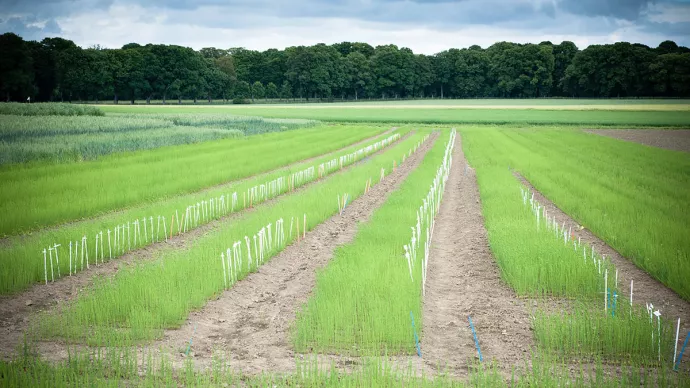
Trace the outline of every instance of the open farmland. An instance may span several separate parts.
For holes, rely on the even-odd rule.
[[[641,100],[443,101],[267,106],[128,106],[88,107],[70,114],[70,106],[32,108],[32,115],[20,115],[17,107],[0,107],[0,130],[8,150],[22,150],[0,167],[0,235],[0,385],[16,385],[367,386],[687,386],[690,382],[690,350],[683,346],[690,335],[690,175],[690,154],[592,133],[605,126],[609,132],[641,126],[652,144],[663,144],[666,131],[682,140],[690,123],[688,101]],[[88,157],[83,151],[88,135],[105,141],[109,148]],[[128,134],[151,140],[150,147],[118,148]],[[174,140],[181,130],[199,136],[190,141]],[[207,130],[234,135],[203,138]],[[64,138],[70,151],[60,151]]]

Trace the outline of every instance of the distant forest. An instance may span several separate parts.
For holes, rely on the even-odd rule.
[[[12,101],[83,101],[108,100],[114,101],[159,100],[176,103],[182,100],[234,100],[238,102],[260,99],[318,99],[322,100],[380,98],[462,98],[619,97],[690,97],[690,49],[665,40],[656,48],[623,42],[605,45],[592,45],[580,51],[573,42],[529,44],[499,42],[485,49],[475,45],[464,49],[451,49],[432,55],[415,54],[412,50],[391,45],[373,47],[369,44],[345,42],[331,45],[322,44],[258,51],[241,48],[204,48],[199,50],[173,45],[130,43],[119,49],[81,48],[72,41],[60,38],[46,38],[41,41],[26,41],[11,32],[0,35],[0,99]]]

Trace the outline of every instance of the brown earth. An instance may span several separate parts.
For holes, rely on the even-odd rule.
[[[219,227],[231,220],[254,211],[253,207],[240,212],[232,213],[191,230],[181,235],[175,235],[167,241],[153,244],[127,253],[117,258],[98,265],[92,264],[89,270],[76,273],[71,276],[65,276],[47,284],[37,283],[26,290],[16,294],[0,296],[0,360],[10,360],[14,355],[14,351],[23,340],[25,334],[33,318],[43,311],[49,311],[73,300],[81,293],[85,292],[99,279],[112,277],[123,268],[159,258],[166,252],[173,249],[184,249],[197,238]],[[322,180],[318,179],[298,188],[290,194],[297,194]],[[283,197],[280,196],[261,203],[257,206],[268,206]],[[341,169],[345,172],[362,161]],[[376,155],[390,148],[386,147],[371,154]],[[399,141],[405,139],[409,134],[402,137]],[[341,172],[337,172],[326,176],[331,176]],[[392,128],[389,132],[397,128]]]
[[[530,327],[531,321],[526,307],[527,301],[518,299],[515,293],[501,280],[500,271],[491,253],[483,218],[475,171],[467,165],[462,149],[461,139],[459,134],[453,152],[453,163],[436,223],[431,248],[426,292],[423,305],[424,326],[421,341],[422,352],[425,364],[432,369],[439,367],[450,375],[466,377],[472,361],[478,356],[468,318],[472,319],[477,335],[484,362],[495,360],[503,371],[509,373],[511,366],[521,364],[521,360],[529,358],[534,341]]]
[[[646,130],[644,129],[602,129],[600,130],[585,130],[585,132],[591,133],[614,138],[626,141],[633,142],[655,147],[678,151],[690,152],[690,129],[667,130],[655,129]]]
[[[290,329],[298,310],[308,299],[316,281],[317,270],[324,267],[332,257],[336,248],[353,240],[357,232],[359,223],[367,221],[374,212],[420,163],[436,139],[437,133],[382,182],[372,187],[370,192],[353,201],[342,215],[334,216],[307,233],[306,238],[288,247],[253,273],[223,292],[219,298],[208,303],[201,310],[192,312],[186,322],[178,329],[165,331],[163,339],[148,345],[139,351],[173,355],[172,361],[175,368],[185,368],[186,352],[191,339],[190,355],[196,369],[204,369],[211,366],[214,356],[220,355],[226,365],[248,374],[258,374],[265,371],[278,372],[294,371],[296,365],[295,360],[306,356],[295,354],[290,343]],[[38,343],[41,354],[51,361],[64,360],[67,356],[65,345],[57,342]]]
[[[580,238],[582,243],[594,248],[597,254],[606,256],[615,266],[618,271],[618,280],[621,293],[621,300],[629,303],[630,297],[630,284],[633,280],[633,302],[643,306],[647,303],[652,303],[655,309],[659,309],[663,317],[674,322],[674,331],[676,319],[681,318],[680,334],[679,343],[690,330],[690,302],[687,301],[626,258],[621,255],[601,239],[585,228],[581,226],[557,207],[547,198],[534,188],[524,177],[516,173],[516,177],[527,187],[534,192],[534,197],[541,205],[546,207],[549,217],[555,217],[559,225],[565,224],[565,228],[572,231],[576,239]],[[685,357],[683,363],[688,362],[688,357]],[[679,351],[682,345],[682,341],[678,346]]]

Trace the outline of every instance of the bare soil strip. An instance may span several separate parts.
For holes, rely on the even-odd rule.
[[[462,149],[462,140],[458,134],[458,141],[453,152],[453,164],[437,218],[430,254],[426,293],[423,306],[423,317],[422,354],[427,367],[444,370],[451,376],[466,377],[468,373],[468,364],[478,356],[468,319],[471,315],[484,361],[496,360],[500,369],[509,374],[511,367],[530,357],[530,351],[534,343],[526,300],[522,300],[502,281],[499,269],[491,253],[481,210],[480,198],[474,169],[468,167]]]
[[[32,318],[42,311],[47,311],[76,299],[78,295],[91,287],[95,281],[101,278],[110,278],[123,268],[156,259],[169,249],[183,249],[197,238],[221,226],[232,219],[245,216],[256,208],[248,208],[236,213],[232,213],[191,230],[181,235],[175,235],[166,242],[156,243],[130,252],[122,256],[99,265],[92,264],[89,270],[79,272],[70,276],[65,276],[47,284],[37,283],[26,290],[16,294],[0,296],[0,359],[11,359],[16,348],[20,344]],[[296,195],[322,180],[354,167],[362,160],[339,171],[300,187],[291,193],[287,193],[259,204],[258,206],[267,206],[278,200],[285,195]],[[387,151],[387,147],[370,154],[372,156]],[[409,134],[403,137],[398,141],[403,141]]]
[[[681,317],[681,341],[690,328],[690,302],[683,299],[677,294],[620,254],[586,228],[580,229],[580,225],[572,219],[538,191],[522,176],[516,173],[516,177],[527,187],[534,192],[535,199],[547,209],[549,216],[555,216],[560,226],[565,222],[565,227],[572,230],[576,238],[581,238],[582,242],[595,249],[596,253],[605,255],[614,264],[618,271],[618,279],[621,292],[621,301],[630,302],[630,282],[633,281],[633,302],[644,306],[647,303],[652,303],[655,309],[659,309],[662,314],[662,319],[670,320],[674,322]]]
[[[316,281],[316,271],[324,267],[332,257],[336,248],[353,240],[357,232],[359,223],[367,221],[378,207],[384,203],[390,193],[396,190],[404,181],[408,174],[416,168],[436,140],[436,134],[382,182],[372,187],[371,191],[351,203],[342,216],[336,215],[308,232],[305,239],[288,247],[275,257],[201,309],[191,313],[187,321],[181,328],[165,331],[163,339],[149,345],[140,352],[172,354],[173,367],[184,369],[188,344],[192,342],[190,352],[195,368],[203,369],[212,365],[214,355],[220,355],[222,360],[232,368],[250,374],[257,374],[264,371],[279,372],[289,372],[295,369],[295,354],[290,343],[290,329],[298,310],[308,299]],[[40,353],[50,360],[56,361],[67,358],[65,345],[55,342],[39,343]]]
[[[336,154],[351,147],[363,145],[380,137],[382,139],[399,128],[397,127],[392,127],[385,131],[354,143],[345,146],[335,150],[297,161],[266,171],[261,172],[241,178],[205,187],[192,192],[180,193],[171,195],[168,199],[192,194],[199,195],[220,188],[234,186],[261,176],[271,174],[293,166],[311,162],[328,155]],[[88,222],[107,215],[119,214],[135,208],[140,204],[135,205],[115,210],[100,213],[80,219],[60,223],[60,224],[42,227],[23,234],[5,236],[0,238],[0,248],[5,244],[10,244],[10,240],[16,239],[18,241],[34,234],[55,230],[85,222]]]
[[[585,130],[585,132],[637,143],[660,148],[678,151],[690,152],[690,129],[666,130],[648,129],[650,130],[640,129],[620,129],[610,130],[606,129],[596,130]]]

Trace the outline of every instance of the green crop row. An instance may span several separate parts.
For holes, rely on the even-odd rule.
[[[33,162],[33,164],[90,160],[112,153],[150,149],[168,146],[267,133],[284,131],[315,126],[318,122],[310,120],[287,120],[225,115],[126,115],[102,117],[90,116],[29,116],[7,115],[0,118],[0,165]]]
[[[444,124],[451,123],[497,125],[536,125],[623,126],[657,126],[686,127],[690,121],[690,111],[598,110],[482,109],[459,109],[451,107],[444,109],[430,109],[423,106],[394,109],[384,106],[369,107],[365,105],[332,106],[323,104],[315,106],[286,105],[282,106],[208,106],[204,107],[184,106],[174,108],[162,106],[104,106],[100,108],[109,113],[195,113],[220,113],[279,118],[298,118],[337,122],[363,122]]]
[[[93,106],[62,103],[0,103],[0,115],[44,116],[105,116],[104,112],[98,108]]]
[[[135,267],[122,270],[111,280],[96,284],[89,292],[82,295],[63,311],[43,317],[38,321],[40,334],[49,337],[55,336],[99,344],[112,343],[119,341],[148,339],[160,335],[162,329],[179,325],[185,320],[190,310],[199,308],[224,288],[226,282],[223,277],[221,256],[237,241],[245,242],[245,236],[255,235],[268,224],[284,219],[287,233],[288,219],[294,218],[299,221],[306,217],[306,230],[310,229],[332,216],[337,210],[335,200],[338,194],[349,193],[352,199],[359,197],[365,190],[365,182],[371,179],[374,184],[380,179],[382,172],[389,173],[394,161],[407,154],[424,137],[424,133],[419,132],[396,144],[383,153],[368,158],[360,164],[324,179],[319,184],[306,188],[297,195],[284,196],[269,205],[259,207],[253,212],[243,214],[235,220],[223,224],[197,239],[188,248],[164,251],[155,261],[143,263]],[[245,266],[250,261],[246,258],[233,279],[240,280],[255,269]],[[286,234],[279,247],[290,243],[296,238],[296,234]],[[267,254],[263,259],[268,261],[278,248]]]
[[[33,233],[29,236],[15,236],[8,238],[4,249],[0,249],[0,294],[19,291],[36,282],[49,281],[83,270],[85,265],[110,260],[134,249],[165,240],[174,230],[174,234],[185,233],[200,225],[257,204],[312,181],[318,177],[322,177],[354,162],[389,144],[410,130],[402,129],[389,136],[381,136],[364,145],[355,145],[343,150],[324,155],[312,161],[299,163],[268,173],[238,182],[232,182],[203,191],[142,204],[119,212],[111,212],[95,218],[55,228],[49,228]],[[41,256],[41,250],[47,250],[45,262]],[[187,211],[193,218],[184,223]],[[115,243],[122,236],[121,244]],[[343,158],[343,165],[337,162]]]
[[[467,149],[471,156],[482,150],[485,160],[476,162],[495,166],[500,169],[514,168],[560,208],[627,258],[686,299],[690,300],[690,245],[690,217],[690,174],[690,156],[686,153],[664,150],[589,134],[577,130],[521,128],[473,128],[465,131],[471,144]]]
[[[284,132],[263,134],[241,139],[228,139],[191,145],[166,147],[160,149],[107,156],[95,161],[55,165],[17,166],[0,169],[0,215],[0,235],[12,235],[101,214],[105,212],[121,209],[140,203],[191,192],[207,187],[246,177],[340,148],[383,132],[384,127],[360,126],[324,126],[314,128]]]
[[[634,365],[652,365],[656,368],[670,366],[674,351],[671,322],[658,318],[652,308],[646,311],[620,297],[615,267],[588,247],[573,239],[571,231],[558,224],[519,182],[508,166],[514,162],[505,155],[524,156],[513,149],[505,149],[501,136],[510,137],[530,130],[516,130],[503,134],[501,130],[466,129],[463,141],[470,163],[476,168],[484,215],[491,248],[505,280],[518,294],[535,297],[550,296],[576,298],[580,300],[574,310],[560,313],[537,312],[533,320],[535,336],[541,351],[555,352],[565,357],[600,357],[611,363],[630,363]],[[533,131],[546,137],[548,131]],[[529,164],[531,173],[535,171],[535,164]],[[580,163],[580,169],[586,168],[586,164]],[[549,168],[554,168],[554,163],[548,163]]]
[[[313,295],[298,317],[294,330],[293,340],[297,351],[335,352],[343,354],[370,355],[402,353],[413,354],[415,350],[412,319],[416,316],[417,331],[422,330],[421,304],[428,257],[428,244],[433,223],[450,165],[449,155],[452,148],[455,134],[453,130],[448,141],[438,141],[428,153],[421,164],[372,216],[371,220],[361,227],[352,243],[339,247],[326,269],[318,275]],[[414,230],[410,241],[410,227]]]

